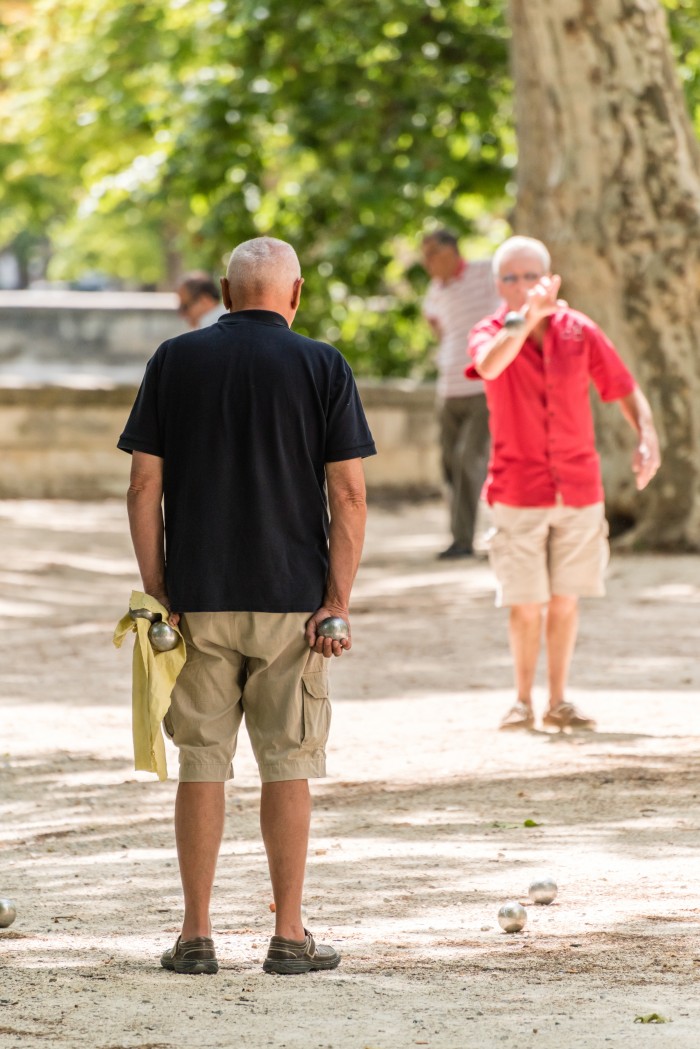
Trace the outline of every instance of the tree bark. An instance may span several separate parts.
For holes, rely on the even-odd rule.
[[[630,468],[632,443],[610,405],[595,409],[609,513],[635,520],[635,544],[670,549],[700,549],[700,152],[677,79],[664,12],[657,0],[509,0],[519,157],[516,231],[543,239],[552,253],[554,271],[563,275],[563,296],[601,325],[617,347],[651,402],[662,446],[663,466],[645,493],[636,494]]]

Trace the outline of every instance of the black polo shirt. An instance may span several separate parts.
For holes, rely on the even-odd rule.
[[[178,612],[219,611],[311,612],[322,604],[328,567],[328,517],[324,463],[375,455],[376,451],[350,367],[336,348],[294,333],[279,314],[260,310],[247,310],[225,315],[214,325],[163,342],[147,365],[145,375],[118,447],[128,452],[141,451],[164,458],[164,511],[166,538],[166,582],[172,608]]]

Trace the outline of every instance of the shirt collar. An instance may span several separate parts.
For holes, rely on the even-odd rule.
[[[283,316],[273,311],[257,309],[248,309],[244,310],[240,310],[229,313],[221,318],[224,323],[239,320],[252,321],[273,326],[277,326],[289,328],[287,321]]]

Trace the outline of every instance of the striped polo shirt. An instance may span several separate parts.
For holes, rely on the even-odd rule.
[[[470,396],[484,392],[483,382],[466,379],[464,372],[468,363],[467,346],[471,329],[485,317],[495,312],[500,303],[494,282],[490,259],[467,262],[453,279],[443,281],[435,279],[430,282],[423,306],[423,314],[438,325],[440,337],[436,360],[438,371],[437,388],[438,396],[444,399],[458,397]]]

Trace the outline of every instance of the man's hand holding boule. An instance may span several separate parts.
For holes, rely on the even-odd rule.
[[[313,615],[307,623],[305,634],[310,648],[327,658],[341,656],[344,650],[352,648],[352,642],[348,610],[336,606],[322,605]],[[348,627],[348,637],[343,639],[336,639],[321,636],[318,632],[319,625],[326,619],[336,617],[344,620]]]

